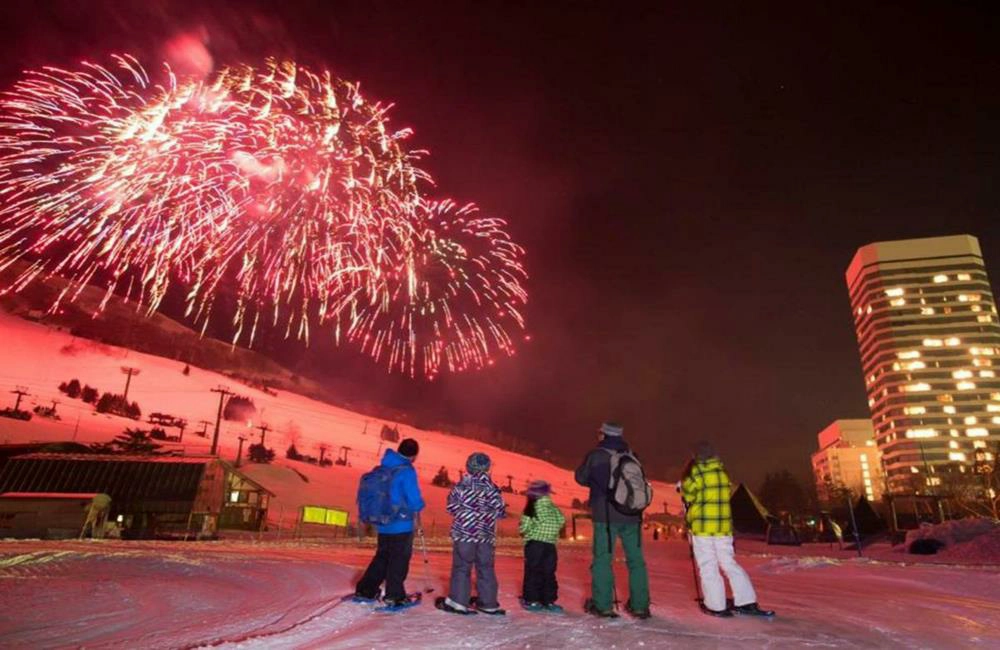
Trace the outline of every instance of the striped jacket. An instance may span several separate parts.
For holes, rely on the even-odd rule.
[[[730,481],[721,461],[717,458],[693,462],[689,473],[682,481],[682,494],[686,507],[686,519],[688,527],[692,534],[699,536],[731,536],[733,532],[730,504]]]
[[[564,515],[548,496],[538,498],[535,502],[535,515],[531,517],[522,514],[519,525],[519,531],[526,541],[537,541],[555,544],[565,521]]]
[[[496,531],[496,521],[505,516],[505,505],[500,491],[487,474],[467,474],[453,488],[449,494],[446,509],[454,518],[451,530],[451,539],[456,542],[495,543]]]

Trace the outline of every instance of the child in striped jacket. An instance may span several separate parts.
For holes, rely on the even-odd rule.
[[[490,614],[505,614],[498,602],[498,586],[494,565],[497,520],[504,517],[506,507],[499,489],[490,478],[491,459],[485,453],[475,452],[469,456],[466,465],[467,473],[451,491],[448,497],[446,509],[454,518],[451,530],[453,545],[453,562],[448,598],[440,598],[435,602],[438,608],[452,613],[465,614],[480,612]],[[474,566],[476,573],[476,597],[472,597],[471,574]]]
[[[527,503],[520,521],[519,530],[525,541],[525,562],[523,583],[522,602],[524,608],[531,611],[547,610],[552,611],[562,611],[561,606],[554,604],[558,596],[558,586],[556,576],[557,560],[556,541],[565,522],[565,516],[552,501],[550,484],[541,480],[535,480],[529,486],[527,492]]]

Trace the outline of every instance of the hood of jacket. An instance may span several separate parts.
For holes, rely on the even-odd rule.
[[[404,465],[412,465],[412,461],[406,457],[401,455],[395,449],[387,449],[381,461],[381,466],[388,467],[396,467]]]

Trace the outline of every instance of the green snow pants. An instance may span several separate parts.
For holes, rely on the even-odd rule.
[[[597,609],[604,611],[612,609],[613,577],[612,567],[614,540],[620,537],[625,554],[629,577],[629,606],[636,611],[648,609],[650,601],[647,569],[641,547],[641,524],[619,524],[594,521],[593,526],[593,559],[591,567],[592,585],[592,598]],[[610,544],[608,534],[610,528]]]

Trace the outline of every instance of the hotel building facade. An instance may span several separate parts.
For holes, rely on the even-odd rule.
[[[812,464],[819,501],[826,506],[839,497],[834,491],[838,488],[849,488],[853,497],[864,495],[870,503],[882,498],[884,483],[880,461],[880,453],[876,447],[871,419],[844,419],[834,421],[817,435],[819,448],[812,456]]]
[[[978,240],[970,235],[952,236],[873,243],[859,249],[847,269],[846,276],[876,443],[879,449],[889,491],[899,494],[934,494],[945,471],[971,472],[975,455],[986,452],[990,461],[1000,439],[1000,326],[997,321],[997,311]]]

